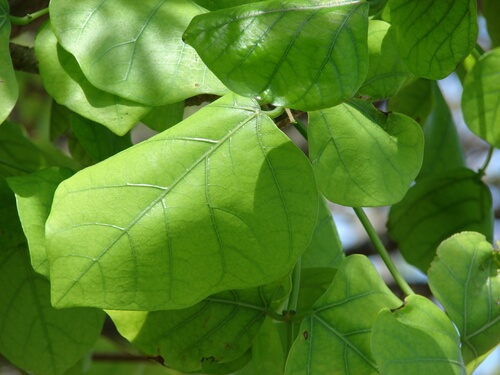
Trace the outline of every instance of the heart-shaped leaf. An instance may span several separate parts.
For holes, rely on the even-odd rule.
[[[11,27],[9,19],[9,5],[7,0],[0,0],[0,61],[3,61],[0,65],[0,123],[1,125],[10,113],[17,101],[19,90],[11,59],[9,48],[10,34]]]
[[[193,17],[203,12],[202,8],[190,1],[180,0],[146,0],[142,1],[130,0],[81,0],[75,3],[62,0],[52,0],[50,4],[50,16],[55,35],[62,47],[75,56],[85,76],[94,86],[127,99],[153,106],[173,103],[201,93],[221,94],[227,90],[207,68],[199,58],[194,49],[184,43],[180,37]]]
[[[1,249],[0,258],[0,352],[11,362],[27,371],[39,374],[54,375],[63,374],[90,350],[99,336],[104,319],[104,313],[96,309],[80,308],[57,310],[50,305],[50,289],[49,282],[42,276],[33,272],[31,267],[27,250],[23,245],[9,250]]]
[[[402,303],[387,287],[374,267],[366,257],[359,255],[354,255],[346,258],[339,268],[330,287],[322,297],[313,306],[313,312],[304,319],[300,327],[300,332],[292,347],[287,361],[285,375],[315,374],[378,374],[377,368],[370,349],[370,339],[373,322],[382,308],[396,308]]]
[[[348,206],[380,206],[392,204],[402,199],[419,171],[423,156],[423,135],[419,125],[407,116],[395,113],[383,114],[369,103],[359,100],[352,100],[347,103],[324,110],[311,112],[308,131],[309,137],[310,156],[321,192],[332,202]]]
[[[500,100],[500,76],[498,73],[498,67],[500,63],[500,46],[482,56],[467,75],[464,81],[464,89],[462,97],[462,107],[465,121],[470,130],[483,139],[495,147],[500,147],[500,108],[498,104]]]
[[[442,242],[437,251],[437,256],[432,263],[428,273],[430,288],[460,332],[463,357],[468,369],[468,373],[471,373],[489,351],[499,344],[500,336],[500,278],[499,274],[500,266],[500,252],[494,250],[482,234],[473,232],[463,232]]]
[[[184,39],[195,48],[203,60],[227,87],[241,95],[259,98],[274,105],[306,110],[318,109],[333,106],[353,96],[365,78],[368,66],[367,45],[368,3],[355,0],[340,1],[336,0],[286,0],[282,1],[264,1],[208,13],[195,17],[184,34]]]
[[[432,79],[440,79],[445,77],[455,70],[456,66],[471,52],[477,40],[478,32],[476,5],[476,0],[421,0],[417,1],[405,0],[390,0],[389,3],[391,24],[396,28],[399,52],[410,70],[417,76]]]
[[[185,372],[200,371],[207,363],[222,364],[234,361],[246,353],[266,317],[266,310],[271,303],[280,285],[275,284],[271,286],[234,291],[226,291],[209,297],[196,305],[185,309],[166,311],[108,311],[121,334],[130,341],[141,351],[152,356],[160,355],[163,359],[166,366]]]
[[[58,307],[80,305],[129,310],[152,310],[188,307],[219,291],[254,287],[274,281],[290,271],[309,243],[316,223],[319,199],[312,169],[306,157],[275,125],[254,100],[228,95],[197,112],[179,124],[156,136],[78,173],[58,186],[46,228],[53,302]]]
[[[481,180],[479,175],[469,169],[459,169],[445,173],[440,176],[426,178],[418,181],[409,191],[402,201],[391,207],[387,226],[392,239],[398,242],[399,248],[406,261],[426,272],[435,256],[437,248],[442,241],[454,234],[463,231],[479,231],[491,239],[493,234],[492,196],[489,189]]]
[[[144,116],[152,109],[141,104],[127,100],[99,89],[94,86],[87,80],[74,57],[60,46],[50,27],[50,23],[46,23],[38,32],[35,43],[35,50],[39,62],[40,74],[46,90],[57,102],[69,108],[80,115],[104,125],[117,134],[122,135],[128,131]]]
[[[462,375],[466,373],[461,354],[458,333],[450,320],[445,313],[429,300],[419,295],[412,295],[406,298],[404,307],[395,311],[385,309],[381,311],[374,322],[371,339],[371,347],[381,374],[390,375],[398,375],[402,374],[415,375],[427,374]]]

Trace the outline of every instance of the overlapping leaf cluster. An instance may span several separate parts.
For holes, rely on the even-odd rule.
[[[9,54],[10,19],[7,0],[0,0],[0,191],[0,353],[18,367],[39,374],[104,374],[112,370],[102,363],[89,367],[85,355],[95,350],[117,350],[98,338],[106,315],[130,343],[130,347],[170,368],[129,365],[112,371],[152,373],[187,372],[253,374],[374,374],[471,373],[500,341],[500,258],[493,246],[492,197],[482,179],[484,171],[468,170],[450,111],[435,81],[457,71],[464,85],[462,107],[468,127],[493,147],[499,147],[500,38],[494,1],[484,1],[485,15],[494,48],[484,54],[478,48],[477,3],[473,0],[417,1],[299,0],[230,1],[190,0],[51,0],[48,20],[38,31],[34,45],[43,86],[52,98],[50,141],[67,133],[70,158],[51,145],[40,146],[30,141],[8,117],[18,98],[18,85]],[[388,288],[366,256],[345,256],[327,201],[351,207],[391,206],[387,228],[407,261],[428,274],[430,288],[445,310],[423,297],[411,294],[402,301]],[[307,156],[272,121],[282,111],[277,106],[308,113]],[[221,97],[183,120],[185,99],[207,94]],[[141,121],[159,134],[132,146],[130,131]]]

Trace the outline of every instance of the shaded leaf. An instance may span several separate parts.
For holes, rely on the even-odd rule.
[[[498,251],[493,250],[492,246],[481,233],[470,232],[463,232],[443,241],[438,248],[436,257],[432,263],[428,273],[430,287],[434,296],[438,299],[445,309],[448,315],[458,328],[461,337],[463,358],[467,365],[468,373],[471,373],[489,351],[499,344],[500,338],[500,279],[499,275],[500,263],[500,256]]]
[[[492,238],[493,225],[492,204],[492,197],[489,189],[481,180],[479,175],[469,169],[459,169],[442,174],[444,175],[419,180],[408,192],[402,201],[391,207],[388,223],[389,234],[398,244],[400,250],[406,261],[426,272],[435,256],[438,245],[444,240],[454,234],[463,231],[477,231],[484,234],[488,239]]]
[[[406,374],[410,375],[431,374],[455,374],[466,375],[465,369],[460,351],[460,344],[457,331],[444,312],[426,298],[418,295],[410,295],[405,300],[405,306],[393,312],[388,309],[382,309],[374,323],[371,341],[371,347],[381,374],[392,375]]]
[[[333,269],[329,267],[318,267],[314,268],[304,268],[301,270],[300,287],[297,309],[298,312],[303,313],[311,310],[313,306],[323,294],[327,291],[331,284],[336,273],[337,269]]]
[[[0,179],[0,251],[3,249],[8,249],[26,242],[26,239],[24,235],[17,211],[15,196],[14,195],[4,179]]]
[[[429,0],[412,1],[408,0],[390,0],[388,4],[390,8],[390,17],[391,23],[395,28],[398,41],[398,51],[410,70],[417,76],[432,79],[440,79],[445,77],[455,70],[456,66],[471,52],[477,40],[478,32],[476,9],[476,0],[443,0],[439,1]]]
[[[52,302],[57,306],[87,305],[112,309],[151,310],[188,307],[221,290],[247,288],[272,282],[289,272],[308,245],[316,223],[318,208],[318,195],[312,168],[304,155],[275,125],[261,110],[254,100],[228,95],[197,112],[181,123],[154,137],[78,173],[58,186],[46,228],[49,243],[48,252],[51,263]]]
[[[387,98],[391,97],[397,94],[402,87],[414,78],[406,66],[402,61],[397,51],[395,34],[389,23],[378,20],[370,20],[368,30],[369,67],[367,77],[357,93],[368,97],[372,100]]]
[[[49,268],[45,244],[45,224],[50,212],[53,196],[58,185],[65,179],[70,177],[73,173],[67,169],[53,167],[39,171],[29,175],[20,176],[8,178],[8,184],[15,194],[17,203],[17,208],[24,232],[28,242],[31,261],[32,266],[35,271],[47,277],[49,276]]]
[[[482,6],[483,10],[482,14],[486,20],[486,24],[488,33],[492,43],[493,47],[500,47],[500,24],[498,21],[498,16],[500,13],[500,3],[496,0],[482,0]]]
[[[304,319],[301,325],[299,334],[293,345],[287,360],[285,374],[379,374],[370,348],[370,340],[372,325],[379,311],[383,308],[394,308],[401,305],[401,301],[389,290],[372,264],[366,257],[359,255],[354,255],[346,258],[338,270],[329,289],[313,306],[313,312]]]
[[[0,69],[0,123],[1,125],[8,116],[13,108],[18,98],[19,90],[17,81],[11,59],[9,48],[11,26],[9,18],[9,3],[5,0],[0,0],[0,62],[1,60]]]
[[[0,252],[0,320],[0,351],[9,361],[25,370],[46,375],[57,375],[63,373],[74,364],[89,351],[99,336],[104,318],[103,312],[95,309],[83,308],[56,310],[50,304],[50,293],[49,283],[44,277],[33,272],[30,263],[27,250],[22,246]]]
[[[432,81],[424,79],[418,79],[402,88],[395,97],[390,98],[388,101],[388,110],[391,112],[396,112],[404,114],[410,117],[420,124],[424,124],[434,107],[434,93],[432,83]]]
[[[321,195],[320,199],[318,219],[311,241],[308,246],[306,251],[302,256],[301,264],[303,268],[318,267],[328,267],[337,268],[345,257],[340,239],[333,219],[331,210],[326,200]]]
[[[51,103],[50,122],[50,133],[49,137],[50,141],[54,141],[60,137],[70,129],[70,118],[74,112],[67,107],[57,103],[54,99]]]
[[[57,40],[50,27],[50,23],[46,23],[39,31],[35,43],[35,50],[39,63],[40,73],[45,89],[58,103],[66,106],[80,115],[102,124],[117,134],[122,135],[129,131],[139,120],[149,112],[151,108],[141,104],[127,100],[97,88],[90,83],[84,75],[75,58],[58,44]]]
[[[424,154],[423,164],[418,176],[419,179],[429,176],[438,176],[449,171],[466,167],[462,146],[449,108],[437,84],[433,82],[433,97],[435,101],[434,108],[423,127],[425,139]]]
[[[74,3],[63,0],[54,0],[49,3],[52,26],[60,44],[76,58],[85,76],[94,86],[127,99],[153,106],[157,106],[176,102],[201,93],[223,94],[227,90],[215,77],[200,60],[195,51],[181,40],[182,34],[194,16],[203,12],[203,9],[190,1],[180,0],[148,0],[138,2],[134,0],[85,0]]]
[[[348,206],[380,206],[392,204],[402,199],[420,169],[423,156],[423,135],[419,125],[405,115],[395,113],[383,114],[369,103],[354,99],[346,103],[321,111],[311,112],[308,131],[309,137],[310,157],[313,165],[320,190],[329,201]]]
[[[143,118],[140,121],[150,128],[156,131],[161,132],[182,121],[184,114],[184,103],[182,100],[181,102],[169,104],[163,106],[157,107],[153,107],[151,111]]]
[[[154,356],[160,355],[163,359],[166,366],[179,370],[189,372],[210,369],[212,364],[216,366],[235,361],[246,353],[266,317],[266,310],[273,300],[278,284],[269,287],[257,288],[234,291],[226,291],[209,297],[194,306],[185,309],[164,311],[108,311],[120,333],[142,352]]]
[[[195,17],[184,34],[184,40],[196,48],[202,59],[227,87],[238,94],[250,97],[257,97],[268,103],[305,110],[318,109],[333,106],[353,96],[364,80],[368,67],[367,45],[368,4],[354,0],[343,1],[331,0],[283,0],[279,1],[265,1],[217,11]]]
[[[492,145],[498,148],[500,147],[500,108],[498,104],[500,100],[500,75],[498,72],[498,67],[500,63],[500,46],[482,56],[467,75],[464,81],[464,88],[462,98],[462,108],[465,121],[470,130],[483,139]]]
[[[198,4],[211,11],[217,10],[220,9],[228,8],[241,5],[253,3],[256,3],[264,0],[194,0],[194,2]]]

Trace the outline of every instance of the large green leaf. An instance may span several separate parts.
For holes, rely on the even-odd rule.
[[[395,308],[401,305],[401,301],[390,292],[378,273],[366,256],[354,255],[346,258],[339,268],[329,289],[313,306],[313,312],[304,319],[301,325],[299,334],[291,349],[286,366],[285,375],[308,374],[378,374],[377,368],[370,349],[370,339],[373,322],[382,308]]]
[[[280,285],[276,284],[268,287],[256,288],[234,291],[226,291],[209,297],[194,306],[185,309],[164,311],[108,311],[120,333],[142,352],[152,356],[161,356],[166,366],[185,372],[200,371],[209,364],[222,364],[234,361],[246,353],[266,317],[266,310],[277,294]]]
[[[395,27],[398,41],[398,50],[410,70],[417,76],[432,79],[440,79],[445,77],[455,70],[456,66],[471,52],[477,40],[478,30],[476,15],[476,0],[421,0],[417,1],[407,0],[390,0],[389,3],[391,24]]]
[[[499,274],[500,266],[500,255],[485,238],[482,234],[471,232],[463,232],[442,242],[437,251],[437,256],[432,263],[428,273],[430,288],[460,332],[463,358],[468,368],[469,374],[481,361],[483,356],[500,343],[500,278]]]
[[[111,309],[152,310],[188,307],[210,295],[223,290],[247,288],[272,282],[290,271],[309,243],[316,223],[318,208],[318,195],[312,168],[304,155],[275,125],[254,100],[228,95],[197,112],[173,128],[78,173],[58,186],[46,228],[51,269],[52,301],[56,306],[88,305]]]
[[[155,106],[176,102],[201,93],[221,94],[227,90],[206,67],[193,49],[182,41],[181,36],[191,19],[196,15],[202,13],[203,9],[190,1],[182,0],[146,0],[142,1],[130,0],[83,0],[75,3],[64,0],[54,0],[49,3],[52,26],[59,42],[65,49],[75,56],[86,78],[95,86],[103,90],[140,103]]]
[[[11,25],[9,19],[9,5],[7,0],[0,0],[0,61],[2,62],[0,65],[0,124],[2,124],[13,108],[18,98],[19,90],[10,55],[9,46]]]
[[[17,366],[27,371],[32,371],[37,374],[52,375],[62,374],[89,351],[99,336],[104,318],[103,312],[95,309],[85,308],[80,308],[57,310],[50,305],[50,290],[49,283],[44,277],[33,272],[30,263],[27,249],[23,246],[7,250],[3,249],[0,253],[0,318],[0,353]]]
[[[333,106],[354,95],[366,76],[368,66],[367,45],[368,3],[352,0],[343,1],[333,0],[271,0],[220,10],[195,17],[184,34],[184,39],[196,48],[202,59],[227,87],[241,95],[259,98],[274,105],[306,110],[319,109]]]
[[[419,375],[423,374],[462,375],[466,374],[460,350],[460,344],[458,334],[452,323],[443,311],[426,298],[418,295],[413,295],[406,298],[404,307],[395,311],[385,309],[380,312],[373,326],[371,349],[382,374],[387,375]]]
[[[347,103],[321,111],[311,112],[308,131],[309,137],[310,156],[317,177],[320,190],[330,201],[348,206],[380,206],[392,204],[402,199],[419,171],[423,156],[423,135],[419,125],[407,116],[395,113],[386,114],[379,111],[368,102],[353,99]]]
[[[46,23],[38,33],[35,44],[35,50],[39,62],[40,74],[46,90],[57,102],[66,106],[80,115],[102,124],[117,134],[123,135],[128,131],[144,116],[150,111],[150,107],[128,100],[101,90],[92,85],[85,77],[74,57],[60,46],[50,27],[50,23]]]
[[[469,169],[458,169],[439,176],[431,177],[420,180],[409,191],[403,200],[391,208],[388,223],[389,234],[398,243],[401,253],[408,262],[426,272],[436,253],[436,249],[441,242],[455,233],[468,230],[481,232],[491,241],[493,229],[492,200],[490,190],[481,180],[479,175]]]
[[[434,108],[424,126],[425,143],[423,164],[418,176],[419,179],[429,176],[438,176],[449,171],[465,167],[465,163],[463,151],[456,127],[449,108],[436,82],[432,84],[433,96],[435,103]]]
[[[368,97],[372,100],[394,97],[403,86],[414,78],[406,66],[402,61],[396,47],[396,39],[394,29],[390,27],[389,23],[379,20],[372,20],[369,22],[368,33],[369,67],[367,77],[357,93]]]
[[[500,74],[498,74],[498,67],[500,63],[500,46],[482,56],[467,75],[464,81],[464,89],[462,97],[462,108],[465,121],[470,130],[483,139],[492,145],[498,148],[500,147],[500,108],[498,103],[500,102]]]
[[[17,203],[17,208],[24,232],[28,242],[31,260],[31,264],[35,271],[47,277],[49,274],[49,268],[45,245],[45,223],[49,215],[53,196],[58,185],[65,179],[70,177],[73,173],[68,169],[54,168],[42,170],[29,175],[8,178],[8,184],[15,194]]]
[[[331,210],[326,200],[321,195],[320,200],[318,219],[312,238],[305,253],[303,254],[301,262],[303,268],[320,267],[328,267],[337,268],[345,257],[340,239],[333,219]]]

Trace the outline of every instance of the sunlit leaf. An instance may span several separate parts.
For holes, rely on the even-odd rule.
[[[113,309],[152,310],[188,307],[219,291],[252,287],[275,281],[290,271],[309,243],[316,223],[319,199],[312,169],[303,152],[290,141],[260,109],[254,100],[228,95],[197,112],[181,123],[100,163],[81,171],[61,184],[57,190],[46,228],[49,244],[48,251],[51,267],[52,302],[58,307],[84,305]]]
[[[482,56],[467,75],[464,82],[464,89],[462,97],[462,108],[465,121],[470,130],[483,139],[495,147],[500,147],[500,108],[498,104],[500,100],[500,75],[498,72],[498,67],[500,63],[500,46]]]
[[[226,89],[205,66],[193,49],[182,41],[181,36],[193,17],[203,12],[202,8],[189,1],[181,0],[147,0],[143,1],[129,0],[84,0],[76,2],[68,2],[64,0],[54,0],[49,3],[52,26],[59,42],[65,49],[75,56],[85,76],[94,86],[117,95],[146,105],[157,106],[176,102],[201,93],[223,94]]]
[[[18,85],[12,63],[9,49],[9,45],[11,28],[9,17],[9,5],[7,0],[0,0],[0,83],[0,124],[2,124],[13,108],[17,100],[19,92]]]
[[[378,20],[372,20],[369,22],[368,33],[369,67],[367,77],[357,93],[368,97],[372,100],[394,97],[403,86],[414,78],[406,66],[402,61],[396,47],[396,39],[394,29],[390,27],[389,23]]]
[[[478,32],[476,9],[476,0],[421,0],[417,1],[405,0],[389,0],[391,24],[395,27],[398,41],[399,52],[410,70],[417,76],[432,79],[440,79],[445,77],[455,70],[456,66],[470,53],[476,43]]]
[[[450,109],[445,101],[437,84],[433,82],[433,97],[435,101],[434,108],[428,119],[423,126],[425,139],[424,156],[422,167],[418,176],[419,179],[429,176],[438,176],[449,171],[466,167],[465,163],[463,151],[456,127],[451,114]]]
[[[238,94],[251,97],[258,97],[265,101],[276,105],[308,110],[330,107],[352,97],[364,80],[368,66],[367,46],[368,4],[354,0],[341,1],[335,0],[285,0],[281,1],[265,1],[217,11],[195,17],[184,34],[184,39],[195,48],[203,60],[225,85]]]
[[[50,290],[49,283],[44,277],[33,272],[31,267],[27,250],[23,246],[7,250],[3,249],[0,253],[0,318],[0,352],[11,362],[24,369],[38,374],[51,375],[59,375],[72,366],[91,348],[99,336],[104,318],[102,311],[88,308],[80,308],[57,310],[50,305]]]
[[[463,232],[442,242],[437,251],[437,256],[432,263],[428,273],[430,288],[460,332],[463,358],[470,374],[480,362],[481,357],[500,343],[500,279],[499,275],[500,265],[500,255],[485,238],[482,234],[471,232]]]
[[[60,46],[50,27],[49,22],[38,32],[35,45],[36,54],[39,61],[40,74],[45,88],[52,97],[59,103],[66,106],[80,115],[102,124],[117,134],[122,135],[128,131],[144,116],[149,112],[151,108],[141,104],[127,100],[99,89],[94,86],[86,79],[74,57]]]
[[[389,234],[398,243],[401,253],[408,262],[426,272],[435,256],[438,245],[444,240],[454,234],[463,231],[477,231],[484,234],[491,241],[493,230],[492,199],[489,188],[481,180],[479,175],[469,169],[460,169],[444,173],[440,176],[426,178],[418,181],[408,192],[403,200],[391,208],[388,223]]]
[[[234,291],[226,291],[209,297],[196,305],[185,309],[161,311],[108,311],[119,331],[126,338],[136,347],[146,354],[153,356],[161,355],[166,366],[187,372],[198,371],[210,364],[221,364],[235,361],[246,353],[266,317],[266,308],[272,303],[277,285],[271,287],[257,288]]]
[[[331,210],[326,200],[321,195],[320,200],[318,219],[311,241],[305,253],[303,254],[301,263],[303,268],[318,267],[328,267],[337,268],[345,257],[340,239],[333,219]]]
[[[70,177],[73,173],[69,169],[53,168],[42,170],[29,175],[8,178],[8,184],[15,194],[17,203],[17,207],[23,230],[28,242],[31,260],[31,264],[35,271],[47,277],[49,276],[49,268],[45,245],[45,223],[49,215],[53,196],[58,185],[65,179]]]
[[[371,340],[371,347],[381,374],[388,375],[399,375],[403,374],[414,375],[428,374],[457,375],[465,375],[465,369],[462,359],[458,334],[452,323],[443,311],[426,298],[418,295],[413,295],[405,298],[405,305],[401,308],[394,311],[387,309],[381,311],[374,322]]]
[[[366,256],[355,255],[346,258],[339,268],[329,289],[313,306],[313,312],[304,319],[301,325],[299,334],[292,347],[287,361],[285,375],[308,374],[378,374],[377,366],[371,353],[370,344],[370,339],[373,322],[382,308],[395,308],[401,305],[401,301],[390,292],[378,273]]]
[[[418,79],[402,88],[395,97],[390,98],[387,103],[389,112],[396,112],[404,114],[410,117],[420,124],[424,124],[427,120],[427,118],[433,109],[434,105],[434,94],[432,85],[432,81],[425,79]]]
[[[352,100],[346,103],[325,110],[310,112],[309,129],[308,127],[310,155],[320,190],[330,201],[349,206],[380,206],[392,204],[402,199],[419,171],[423,156],[423,135],[419,125],[407,116],[395,113],[384,114],[368,103],[360,100]]]

